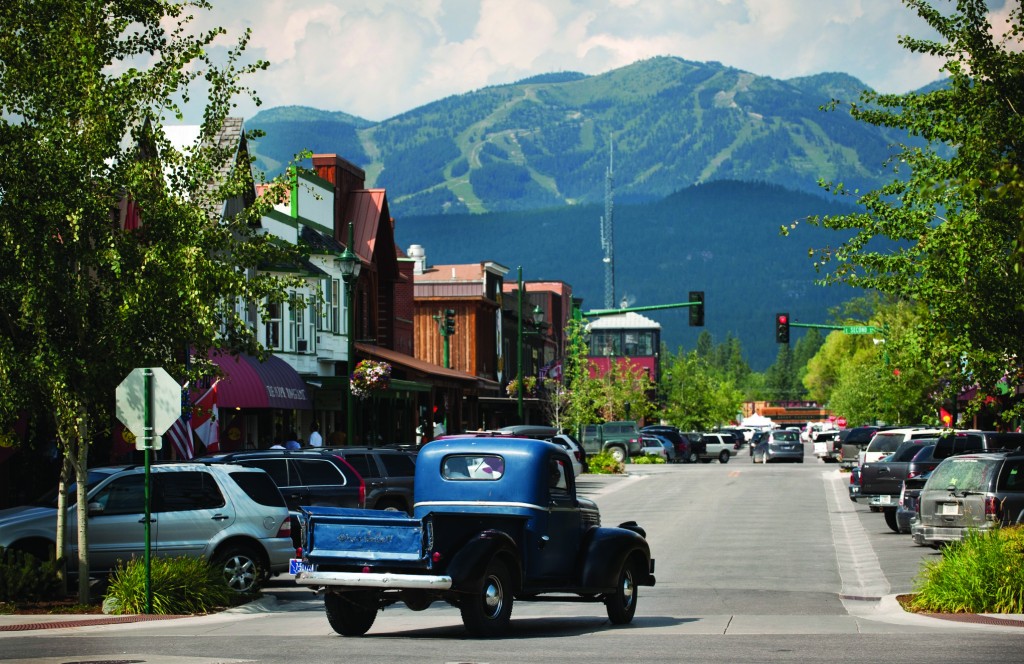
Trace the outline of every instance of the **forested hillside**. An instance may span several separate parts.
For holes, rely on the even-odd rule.
[[[828,323],[829,309],[855,295],[843,288],[817,286],[808,248],[838,243],[838,236],[801,222],[809,214],[839,211],[836,204],[821,197],[766,184],[721,181],[688,188],[657,202],[616,206],[614,215],[616,296],[638,306],[685,302],[690,289],[706,292],[706,328],[720,342],[730,332],[741,340],[752,368],[763,371],[776,357],[772,316],[786,310],[798,322]],[[587,205],[538,211],[476,215],[404,216],[396,220],[396,242],[405,250],[412,244],[424,245],[429,264],[468,263],[492,260],[510,268],[509,278],[514,280],[516,267],[522,264],[524,280],[562,280],[571,284],[576,295],[584,298],[584,309],[603,308],[604,274],[598,224],[604,207]],[[645,314],[663,325],[663,339],[673,351],[680,345],[692,348],[701,329],[688,327],[686,309],[655,311]],[[780,225],[793,226],[788,237],[780,236]]]
[[[846,112],[823,112],[820,107],[834,98],[852,102],[865,86],[846,74],[827,74],[782,81],[711,63],[692,62],[673,57],[657,57],[594,77],[565,71],[441,99],[377,124],[347,115],[292,107],[261,112],[247,122],[247,127],[268,132],[253,145],[258,166],[274,174],[300,149],[336,153],[366,169],[369,185],[387,188],[392,211],[398,216],[528,210],[565,205],[602,204],[606,169],[613,152],[617,202],[653,202],[694,184],[726,180],[765,182],[819,195],[817,179],[840,179],[850,187],[876,186],[890,145],[901,137],[852,120]]]

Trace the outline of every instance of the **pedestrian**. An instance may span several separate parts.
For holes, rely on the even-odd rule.
[[[323,443],[322,437],[318,429],[319,429],[318,423],[315,420],[310,427],[310,432],[308,440],[309,446],[316,448],[322,447]]]
[[[294,450],[301,449],[301,445],[297,439],[297,435],[295,431],[291,431],[288,435],[288,439],[285,444],[285,449]]]

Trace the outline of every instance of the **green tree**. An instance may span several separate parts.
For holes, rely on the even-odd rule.
[[[663,353],[662,358],[663,373],[660,388],[665,402],[661,415],[664,420],[683,430],[708,430],[733,419],[741,409],[742,395],[732,382],[716,372],[696,350],[689,352],[680,349],[676,354]]]
[[[238,144],[222,145],[216,140],[245,76],[264,67],[265,63],[241,64],[249,34],[241,36],[216,65],[208,55],[223,29],[190,35],[191,10],[210,8],[207,2],[179,4],[157,0],[69,3],[52,0],[11,0],[0,5],[0,293],[0,419],[4,429],[22,413],[51,419],[68,471],[62,485],[77,479],[79,597],[84,603],[88,597],[86,474],[90,441],[110,434],[115,387],[134,366],[162,366],[184,379],[186,349],[219,346],[259,353],[253,332],[238,314],[237,302],[261,307],[267,299],[284,300],[286,282],[250,268],[295,258],[254,233],[255,221],[270,202],[264,201],[237,216],[220,215],[225,201],[254,199],[249,163],[236,163]],[[198,143],[181,153],[166,139],[164,122],[182,117],[176,100],[185,100],[200,81],[208,98]],[[119,215],[127,200],[140,209],[142,222],[138,230],[123,230]],[[207,362],[196,361],[192,374],[211,371]],[[56,534],[62,552],[65,538],[63,519]]]
[[[853,236],[840,244],[817,252],[816,266],[831,270],[823,280],[827,283],[841,282],[923,305],[927,315],[907,343],[920,349],[923,370],[947,386],[934,400],[951,399],[968,386],[978,386],[976,405],[1006,382],[1012,393],[1024,382],[1024,274],[1020,269],[1022,258],[1024,191],[1021,178],[1024,94],[1024,68],[1022,7],[1012,5],[1005,29],[994,30],[988,20],[985,0],[957,0],[953,9],[940,11],[924,0],[904,0],[939,36],[934,39],[901,38],[900,43],[912,52],[943,58],[946,84],[928,92],[893,95],[865,92],[849,110],[856,120],[905,132],[909,139],[896,147],[889,162],[895,174],[891,183],[868,193],[849,192],[841,183],[824,184],[839,196],[855,199],[862,212],[812,219],[817,223]],[[1007,418],[1021,414],[1023,401],[1003,414]]]

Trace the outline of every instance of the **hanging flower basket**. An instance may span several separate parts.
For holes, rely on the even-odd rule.
[[[369,397],[375,392],[386,390],[389,386],[392,368],[387,362],[379,362],[371,360],[362,360],[356,366],[350,380],[350,388],[353,395],[361,399]]]
[[[524,396],[529,397],[536,397],[537,378],[532,376],[528,376],[523,380],[525,387]],[[506,385],[506,392],[510,398],[517,396],[518,390],[518,380],[514,378]]]

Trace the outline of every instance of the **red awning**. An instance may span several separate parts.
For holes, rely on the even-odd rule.
[[[270,356],[262,364],[257,358],[243,354],[236,356],[211,354],[209,358],[218,365],[224,374],[217,388],[217,405],[221,408],[270,408],[312,410],[305,382],[289,364],[275,356]]]

